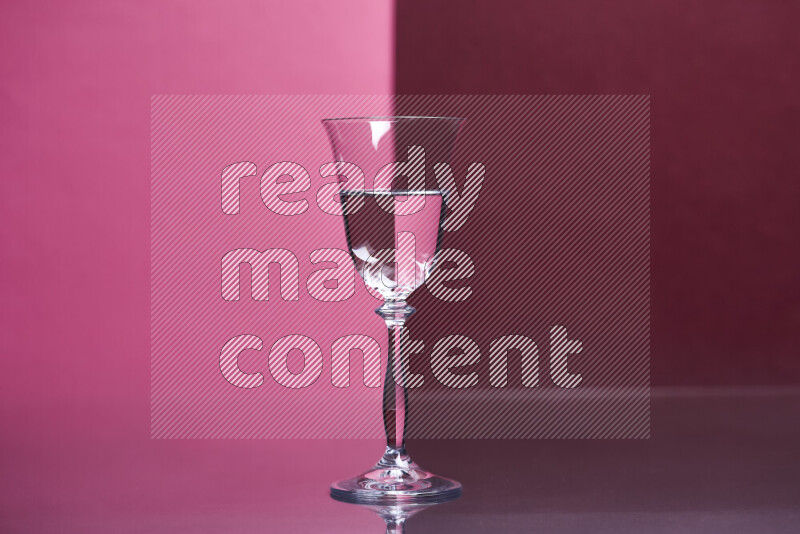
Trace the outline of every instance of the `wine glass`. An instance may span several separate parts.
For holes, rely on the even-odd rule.
[[[416,311],[405,300],[422,284],[436,265],[436,253],[440,247],[447,191],[425,188],[425,162],[448,163],[461,119],[424,117],[376,117],[348,119],[328,119],[324,121],[341,171],[347,182],[339,194],[349,249],[356,268],[373,294],[383,299],[383,305],[374,311],[385,321],[388,332],[388,354],[383,390],[383,416],[387,442],[385,453],[375,466],[358,476],[331,485],[331,496],[338,500],[367,504],[444,502],[461,496],[461,483],[432,474],[413,462],[406,451],[404,438],[408,403],[407,387],[411,379],[402,350],[405,320]],[[366,182],[366,176],[374,176],[372,186]],[[406,187],[397,187],[400,180],[406,180]]]

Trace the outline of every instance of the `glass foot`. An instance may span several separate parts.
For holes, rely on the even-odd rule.
[[[414,463],[404,449],[387,448],[381,460],[370,470],[354,478],[336,482],[331,487],[331,497],[340,501],[364,504],[413,503],[440,503],[456,499],[461,496],[462,488],[459,482],[432,474]]]

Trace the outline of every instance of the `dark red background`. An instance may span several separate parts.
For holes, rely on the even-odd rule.
[[[396,87],[397,94],[651,94],[652,266],[652,384],[745,384],[800,384],[800,286],[798,265],[800,234],[800,103],[800,71],[798,67],[800,4],[795,2],[653,0],[501,2],[481,0],[401,0],[397,2]]]

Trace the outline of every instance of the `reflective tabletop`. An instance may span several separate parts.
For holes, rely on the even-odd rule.
[[[114,421],[99,409],[95,418],[69,419],[75,406],[63,406],[62,427],[39,428],[23,414],[6,410],[5,417],[18,431],[2,435],[2,509],[0,527],[1,532],[110,532],[207,533],[218,532],[375,533],[387,531],[384,519],[404,520],[407,533],[445,532],[478,533],[502,532],[593,533],[615,532],[796,532],[800,521],[800,393],[796,390],[653,390],[650,440],[507,440],[418,441],[411,443],[421,464],[458,478],[465,486],[462,499],[417,510],[384,510],[336,502],[328,496],[329,483],[369,465],[381,449],[380,441],[150,440],[138,406],[119,407]]]

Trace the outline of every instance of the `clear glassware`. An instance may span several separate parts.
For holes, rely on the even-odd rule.
[[[426,509],[436,505],[439,503],[408,503],[398,502],[393,504],[377,505],[361,505],[379,516],[385,522],[386,528],[386,534],[404,534],[406,531],[405,527],[409,518]]]
[[[368,118],[329,119],[323,121],[336,157],[337,173],[345,182],[340,193],[348,244],[355,266],[369,288],[385,302],[375,312],[384,319],[388,332],[389,346],[383,390],[383,415],[387,441],[386,451],[376,465],[358,476],[331,484],[331,496],[337,500],[367,504],[444,502],[461,496],[461,483],[432,474],[413,462],[406,451],[404,438],[408,404],[406,384],[407,366],[402,349],[405,322],[416,310],[405,302],[409,295],[423,283],[435,266],[436,256],[441,240],[445,207],[446,191],[426,187],[426,170],[439,163],[449,163],[461,120],[453,118],[423,117],[372,117]],[[433,173],[429,171],[427,181],[433,181]]]

